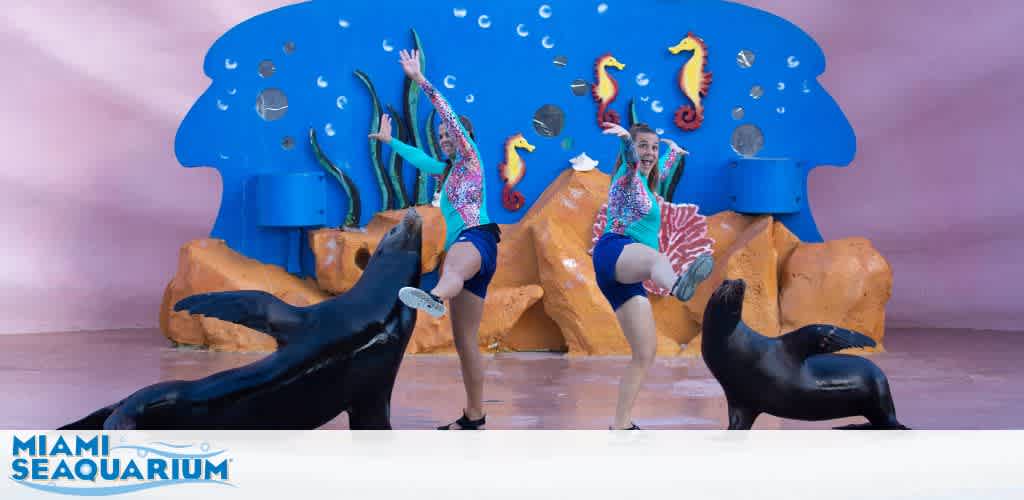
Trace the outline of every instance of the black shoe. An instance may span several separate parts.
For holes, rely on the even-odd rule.
[[[478,430],[486,424],[486,414],[477,420],[470,420],[464,413],[459,419],[452,423],[438,427],[437,430]],[[456,424],[460,427],[456,429],[451,428]]]
[[[614,429],[616,428],[610,426],[608,430],[643,430],[639,427],[635,423],[631,422],[631,427],[622,429]]]

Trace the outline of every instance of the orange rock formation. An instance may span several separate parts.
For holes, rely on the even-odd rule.
[[[725,211],[708,218],[709,234],[714,240],[715,271],[685,305],[670,297],[651,297],[657,328],[659,355],[699,355],[702,313],[713,290],[725,279],[743,278],[748,284],[743,320],[763,334],[775,336],[806,324],[824,322],[860,331],[882,344],[886,303],[891,295],[892,272],[884,258],[862,237],[815,244],[802,243],[771,216],[751,217]],[[486,351],[565,351],[578,355],[629,354],[629,349],[612,311],[596,285],[590,254],[592,224],[607,194],[610,177],[598,171],[580,172],[568,169],[546,189],[518,224],[503,226],[496,274],[490,287],[480,332],[480,348]],[[217,290],[264,289],[295,305],[308,305],[349,289],[355,283],[381,236],[401,218],[398,211],[378,213],[363,233],[327,229],[313,232],[310,241],[317,259],[317,282],[300,280],[275,267],[263,265],[234,253],[217,240],[199,240],[183,247],[178,273],[166,290],[160,325],[167,336],[178,342],[235,350],[273,350],[273,339],[243,327],[169,311],[175,302],[190,294]],[[454,348],[448,317],[436,319],[420,314],[408,353],[452,352]],[[437,268],[442,260],[444,223],[436,207],[419,207],[424,220],[423,272]]]

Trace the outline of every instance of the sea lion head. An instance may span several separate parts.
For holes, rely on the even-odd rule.
[[[741,320],[746,285],[743,279],[725,280],[712,295],[704,312],[704,326],[703,330],[706,335],[709,331],[714,332],[730,333]]]
[[[387,232],[378,245],[374,255],[402,253],[409,252],[419,254],[422,247],[422,228],[423,220],[415,209],[410,208],[406,212],[402,220]]]

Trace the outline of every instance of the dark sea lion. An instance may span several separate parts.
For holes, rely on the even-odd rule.
[[[844,428],[906,429],[897,419],[887,378],[877,365],[867,359],[856,356],[831,354],[843,349],[875,346],[875,342],[865,335],[830,325],[809,325],[776,338],[764,337],[741,321],[745,286],[744,280],[730,280],[723,283],[712,296],[704,313],[703,325],[702,356],[710,370],[723,388],[728,402],[729,429],[749,430],[760,413],[765,413],[783,418],[816,421],[856,416],[866,417],[871,424],[849,426]]]
[[[124,399],[60,429],[315,429],[347,410],[351,429],[390,429],[390,400],[395,379],[415,322],[415,312],[398,301],[398,289],[407,286],[419,287],[422,238],[422,220],[415,210],[409,210],[402,221],[383,237],[356,285],[346,293],[310,307],[294,307],[260,290],[198,294],[179,301],[174,308],[247,326],[273,336],[279,343],[278,350],[259,361],[192,381],[166,381],[146,387]]]

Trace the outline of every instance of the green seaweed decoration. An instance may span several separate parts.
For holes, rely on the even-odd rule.
[[[423,149],[425,144],[420,134],[418,115],[420,86],[406,76],[404,84],[404,93],[406,97],[404,103],[404,114],[406,122],[406,126],[411,133],[412,146]],[[431,201],[431,194],[428,190],[429,174],[417,169],[414,187],[414,196],[416,205],[428,205]],[[420,61],[420,66],[425,72],[426,64],[426,58],[421,41],[415,29],[411,29],[414,48],[419,51]],[[428,122],[427,126],[430,127],[432,122]]]
[[[388,171],[393,192],[395,193],[394,204],[393,209],[401,209],[408,208],[411,204],[406,192],[405,186],[402,177],[402,159],[393,149],[389,161]],[[394,132],[398,140],[405,142],[409,141],[405,123],[401,120],[395,119],[393,121],[395,128]],[[396,111],[390,104],[387,108],[388,114],[393,117],[398,116]]]
[[[427,119],[426,126],[427,144],[428,152],[437,160],[442,161],[441,154],[437,138],[435,122],[437,114],[436,109],[432,109]]]
[[[403,160],[393,150],[386,165],[384,163],[381,143],[376,139],[369,139],[371,163],[381,191],[382,203],[381,210],[402,209],[414,205],[430,205],[433,193],[429,189],[430,174],[416,169],[413,196],[410,197],[403,180]],[[421,137],[418,116],[420,86],[406,76],[403,87],[404,96],[402,116],[394,107],[388,105],[386,111],[393,119],[396,137],[400,140],[423,150],[427,145],[434,157],[440,159],[433,124],[437,112],[432,110],[427,122],[426,127],[428,137],[426,141]],[[368,89],[372,102],[371,133],[377,132],[384,109],[369,76],[358,69],[354,74]],[[425,68],[426,59],[421,40],[416,30],[412,28],[411,32],[414,48],[419,50],[421,67]]]
[[[426,126],[427,145],[430,154],[436,159],[443,162],[437,139],[435,121],[437,114],[436,109],[432,109],[427,119]],[[441,191],[443,178],[438,177],[438,180],[435,184],[434,193]]]
[[[387,172],[382,162],[382,146],[377,139],[369,138],[370,158],[381,193],[381,210],[388,210],[393,207],[394,191]],[[382,108],[377,94],[369,76],[357,69],[353,74],[362,81],[370,93],[373,111],[371,119],[370,134],[379,131],[379,124],[382,113]]]
[[[349,204],[347,214],[343,226],[347,228],[356,228],[359,224],[361,213],[361,201],[358,189],[353,181],[330,160],[323,151],[320,146],[317,139],[315,129],[309,128],[309,140],[315,156],[319,164],[340,183],[349,200]]]

